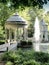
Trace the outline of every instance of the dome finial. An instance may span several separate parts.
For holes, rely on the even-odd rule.
[[[19,15],[19,14],[17,12],[12,15],[17,16]]]

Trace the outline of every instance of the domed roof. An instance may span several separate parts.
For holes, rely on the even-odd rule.
[[[15,14],[9,18],[8,17],[7,22],[13,22],[14,24],[14,22],[26,24],[26,21],[16,13],[17,14]]]
[[[47,25],[43,19],[40,21],[41,26],[42,25]]]

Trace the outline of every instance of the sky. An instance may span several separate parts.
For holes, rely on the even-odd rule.
[[[49,1],[48,3],[43,5],[43,9],[44,8],[46,12],[49,11]]]

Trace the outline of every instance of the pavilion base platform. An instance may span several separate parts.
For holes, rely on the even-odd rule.
[[[40,52],[49,53],[49,43],[33,43],[33,48],[36,52]]]

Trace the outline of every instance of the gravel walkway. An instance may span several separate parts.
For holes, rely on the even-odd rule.
[[[8,47],[8,51],[13,50],[15,50],[17,47],[17,43],[15,44],[10,44],[12,45],[6,44],[0,45],[0,54],[2,50],[3,52],[6,51],[7,51],[7,47]]]

